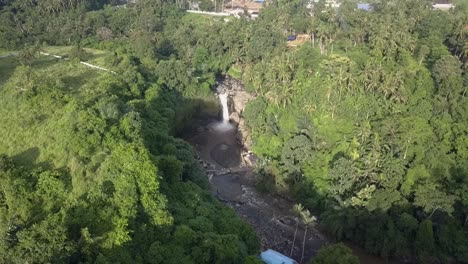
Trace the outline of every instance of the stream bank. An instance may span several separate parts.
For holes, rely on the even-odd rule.
[[[225,204],[233,208],[237,214],[252,226],[261,240],[261,250],[272,249],[291,257],[299,262],[302,254],[302,242],[304,238],[305,228],[300,224],[296,234],[296,217],[292,210],[295,202],[275,194],[259,192],[256,188],[256,179],[254,169],[256,158],[250,151],[252,144],[250,133],[242,117],[242,113],[248,102],[255,98],[244,91],[241,83],[233,79],[227,78],[217,86],[218,93],[228,93],[230,99],[228,103],[230,111],[231,129],[217,129],[222,120],[221,115],[217,118],[211,115],[199,116],[184,133],[183,138],[194,146],[199,155],[199,159],[203,166],[209,179],[212,194]],[[314,257],[318,250],[332,241],[316,227],[309,227],[305,241],[304,264]],[[347,243],[353,250],[363,264],[377,264],[390,263],[379,258],[367,254],[361,249],[351,244]],[[296,238],[293,246],[295,234]]]
[[[238,140],[239,136],[236,128],[221,132],[216,130],[217,120],[212,118],[196,120],[184,138],[196,148],[210,181],[211,191],[219,200],[233,208],[237,214],[252,226],[261,240],[261,250],[270,248],[289,256],[291,251],[296,225],[296,221],[291,211],[295,203],[280,197],[270,194],[258,192],[255,187],[255,173],[249,163],[254,161],[243,152],[243,147]],[[309,260],[316,254],[317,250],[327,243],[327,239],[316,228],[309,228],[306,240],[305,260]],[[291,257],[299,261],[301,257],[304,228],[300,226],[297,233],[296,241]]]

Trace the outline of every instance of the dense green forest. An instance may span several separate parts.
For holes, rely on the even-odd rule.
[[[301,1],[278,2],[266,8],[249,33],[245,53],[241,58],[244,80],[258,97],[249,106],[245,114],[254,135],[254,151],[264,159],[260,170],[261,186],[267,189],[290,193],[309,208],[320,213],[320,221],[335,238],[352,240],[360,244],[369,252],[385,257],[407,257],[415,255],[420,263],[429,263],[437,257],[444,262],[453,259],[464,263],[468,261],[468,76],[468,2],[461,2],[451,12],[433,11],[429,1],[386,1],[372,6],[372,11],[358,10],[352,1],[347,1],[337,10],[318,5],[312,17],[302,11]],[[312,42],[294,50],[285,51],[281,34],[306,33],[313,34]]]
[[[215,73],[197,61],[193,61],[194,77],[187,78],[188,60],[180,60],[170,54],[182,52],[182,47],[175,47],[164,35],[175,27],[183,13],[170,5],[143,3],[130,9],[108,7],[95,11],[100,6],[86,5],[86,1],[62,1],[65,5],[54,6],[58,1],[12,1],[2,5],[0,28],[0,46],[19,56],[0,59],[0,155],[0,263],[243,263],[247,256],[259,253],[259,242],[251,227],[236,217],[234,212],[215,200],[207,190],[208,182],[189,144],[173,136],[202,104],[210,104],[210,87],[214,81]],[[78,59],[99,62],[116,71],[118,75],[87,68],[77,63]],[[71,60],[61,60],[40,55],[40,50],[67,56]],[[74,48],[49,48],[48,45],[66,45]],[[108,52],[96,52],[83,46],[99,48]],[[196,59],[205,60],[201,53]],[[160,37],[162,42],[151,43]],[[204,36],[193,36],[194,41]]]
[[[129,6],[114,6],[118,1],[66,0],[0,0],[0,50],[17,55],[0,60],[0,263],[90,262],[112,263],[256,263],[250,256],[259,252],[259,241],[250,227],[236,217],[233,211],[220,204],[206,191],[208,183],[190,145],[175,137],[198,109],[212,105],[215,78],[228,72],[244,81],[247,90],[256,96],[244,113],[253,137],[253,150],[260,158],[258,169],[258,188],[290,196],[318,215],[319,221],[335,239],[353,241],[369,252],[386,258],[397,257],[424,263],[457,261],[468,264],[468,2],[460,1],[453,10],[446,12],[431,10],[431,1],[421,0],[372,1],[372,10],[356,9],[357,1],[345,1],[337,10],[320,1],[310,11],[305,0],[271,0],[256,20],[211,18],[184,13],[188,1],[140,0]],[[312,40],[296,48],[287,48],[286,36],[303,33],[312,35]],[[79,60],[100,62],[117,73],[99,72],[80,66]],[[67,46],[65,60],[42,56],[52,46]],[[317,263],[327,263],[327,254],[344,254],[346,247],[325,249]]]

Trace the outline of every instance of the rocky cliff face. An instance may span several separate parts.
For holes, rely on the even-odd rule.
[[[231,95],[234,110],[229,118],[238,124],[238,137],[240,141],[245,148],[251,149],[252,145],[251,133],[249,128],[246,124],[242,114],[247,104],[251,100],[255,98],[248,93],[244,91],[234,91],[232,97]]]
[[[236,123],[238,127],[238,139],[243,146],[247,149],[251,149],[252,143],[250,130],[246,124],[245,120],[242,115],[248,102],[254,99],[254,96],[245,91],[242,82],[239,80],[226,76],[226,78],[220,82],[217,88],[217,92],[228,92],[229,96],[230,120]]]

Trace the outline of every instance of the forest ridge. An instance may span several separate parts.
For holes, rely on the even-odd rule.
[[[252,150],[259,158],[256,168],[258,189],[290,197],[315,214],[319,222],[333,239],[351,241],[370,253],[384,258],[415,263],[468,263],[468,2],[459,0],[450,11],[433,10],[431,0],[368,1],[371,9],[357,9],[358,1],[344,1],[337,9],[320,0],[311,7],[305,0],[270,0],[254,21],[247,16],[226,19],[186,13],[192,1],[142,0],[124,6],[113,0],[0,0],[0,195],[0,263],[258,263],[260,242],[253,229],[210,194],[208,181],[192,147],[178,136],[201,108],[217,103],[212,90],[217,78],[226,74],[243,81],[246,90],[255,97],[242,114],[252,136]],[[288,47],[287,38],[293,35],[308,35],[311,39],[296,47]],[[340,257],[339,249],[325,252],[313,263],[330,263],[329,256]],[[99,71],[80,65],[80,60],[95,64],[118,73]],[[45,56],[40,52],[61,55],[64,59]]]

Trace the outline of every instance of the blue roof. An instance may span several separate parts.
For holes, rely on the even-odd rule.
[[[290,258],[285,256],[282,254],[273,250],[269,249],[261,253],[260,258],[261,256],[261,260],[267,264],[297,264],[297,262]]]
[[[369,4],[364,4],[366,3],[362,4],[359,4],[358,2],[357,7],[359,9],[369,11],[371,10],[371,5]]]

